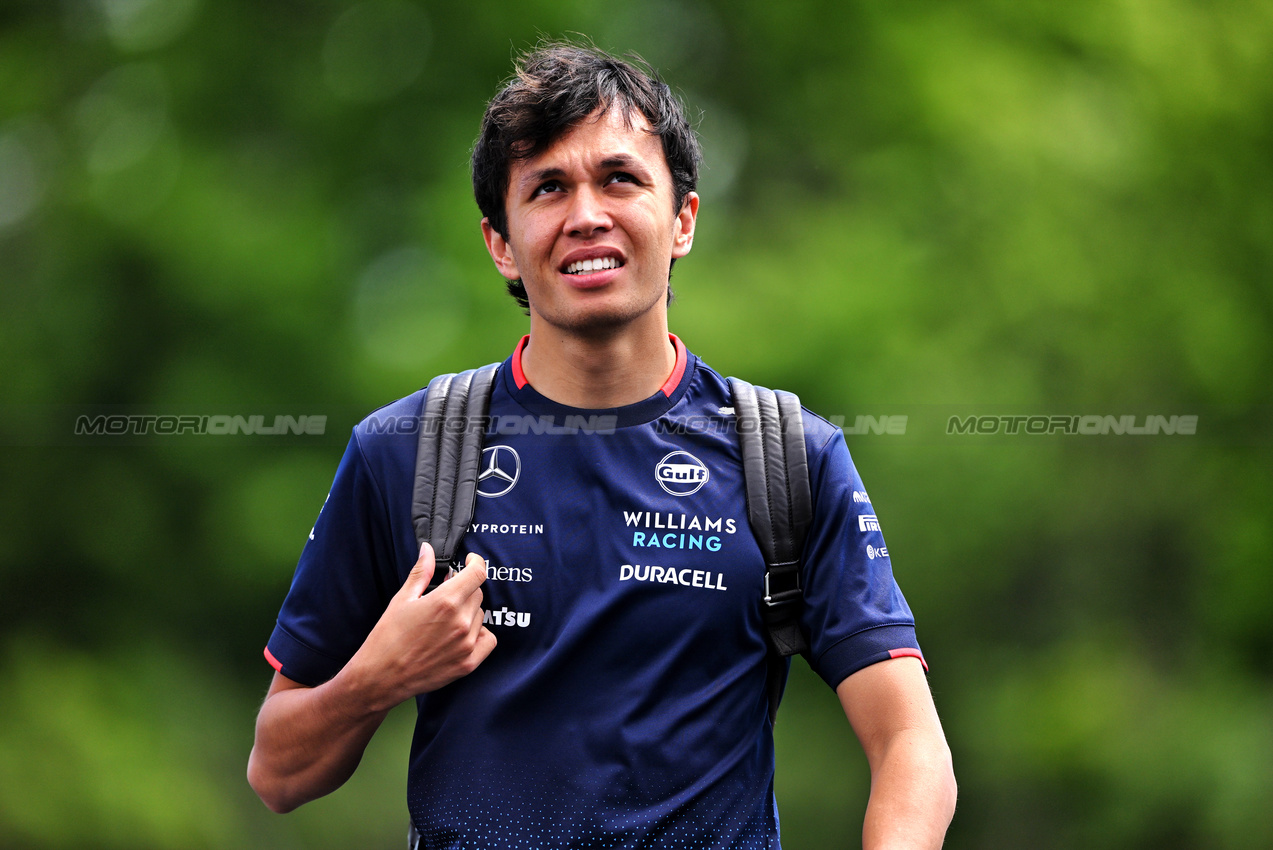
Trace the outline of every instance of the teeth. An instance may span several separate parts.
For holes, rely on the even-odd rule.
[[[578,274],[614,268],[618,267],[620,264],[617,258],[611,257],[597,259],[578,261],[569,265],[565,270],[567,274]]]

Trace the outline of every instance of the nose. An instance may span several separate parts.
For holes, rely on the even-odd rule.
[[[573,193],[564,224],[564,230],[569,236],[588,237],[611,228],[612,222],[603,197],[602,198],[595,188],[585,184]]]

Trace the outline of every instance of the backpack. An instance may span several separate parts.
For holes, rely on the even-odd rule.
[[[812,513],[812,500],[800,402],[794,394],[754,386],[737,378],[729,378],[742,457],[749,523],[766,563],[762,610],[768,634],[767,687],[770,719],[773,723],[785,684],[790,656],[809,651],[798,624],[803,599],[799,579],[799,564]],[[418,542],[430,542],[438,562],[429,590],[441,584],[450,568],[461,567],[459,545],[473,517],[491,394],[500,363],[474,370],[438,376],[429,383],[422,413],[412,503],[412,520]]]

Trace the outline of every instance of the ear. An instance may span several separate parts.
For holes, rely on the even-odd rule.
[[[506,239],[497,232],[491,225],[488,218],[484,217],[481,222],[482,230],[486,246],[500,274],[508,280],[518,280],[521,276],[518,270],[511,248]]]
[[[674,222],[672,250],[672,259],[680,258],[688,254],[692,247],[699,201],[699,196],[693,192],[689,192],[686,197],[681,209],[678,213]]]

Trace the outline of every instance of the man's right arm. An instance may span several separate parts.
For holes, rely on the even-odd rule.
[[[485,563],[477,555],[470,555],[463,570],[431,593],[425,593],[436,565],[432,550],[426,543],[410,574],[356,654],[333,679],[311,688],[276,673],[257,719],[255,740],[248,766],[248,780],[268,808],[284,813],[335,790],[353,774],[371,737],[391,708],[416,694],[436,690],[472,672],[492,651],[497,640],[482,624],[481,585],[485,579]]]

